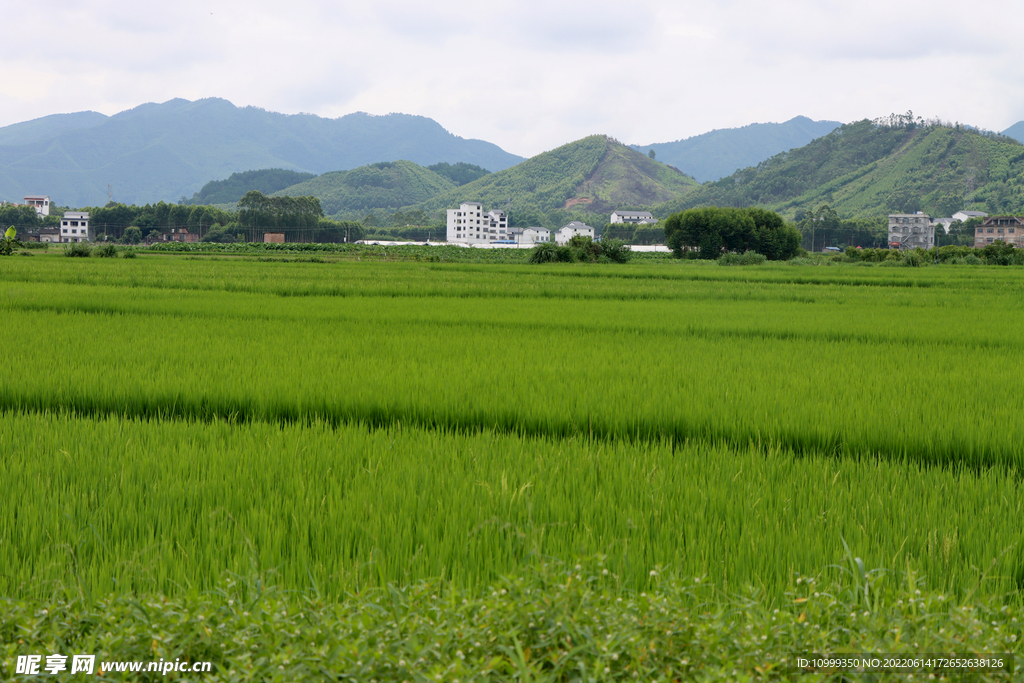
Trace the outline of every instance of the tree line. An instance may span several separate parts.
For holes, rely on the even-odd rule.
[[[677,257],[694,257],[704,259],[717,259],[725,252],[756,252],[772,260],[785,260],[799,254],[801,237],[796,228],[787,222],[777,213],[759,208],[705,207],[691,209],[671,215],[664,223],[666,242]]]

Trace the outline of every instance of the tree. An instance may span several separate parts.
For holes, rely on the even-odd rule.
[[[653,160],[656,159],[656,154],[654,149],[652,148],[648,153],[649,158]]]
[[[664,230],[667,243],[679,258],[688,250],[696,247],[701,259],[717,259],[723,250],[730,252],[754,251],[774,260],[783,260],[793,257],[799,248],[800,236],[796,229],[776,213],[758,208],[704,207],[674,214],[665,221]]]
[[[139,244],[142,240],[142,232],[138,227],[132,226],[125,229],[123,234],[122,241],[127,244]]]
[[[668,246],[674,250],[676,257],[682,257],[685,249],[696,247],[699,251],[699,257],[703,259],[717,259],[723,249],[736,250],[754,230],[754,221],[745,210],[729,207],[708,207],[688,210],[671,216],[666,220],[665,230]]]
[[[822,204],[807,215],[801,225],[800,231],[805,235],[810,234],[810,242],[809,251],[814,251],[816,246],[824,246],[824,235],[839,229],[841,221],[836,211],[829,204]],[[819,241],[815,238],[820,231],[823,235],[823,239]]]

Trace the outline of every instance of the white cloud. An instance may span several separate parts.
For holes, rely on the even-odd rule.
[[[116,0],[42,0],[8,8],[8,24],[40,30],[10,31],[0,45],[0,63],[6,78],[0,88],[0,126],[54,113],[90,109],[112,114],[148,101],[215,96],[276,111],[337,116],[359,110],[381,114],[396,111],[432,117],[458,136],[488,139],[517,154],[531,155],[592,133],[606,133],[628,142],[646,143],[673,140],[720,128],[805,116],[847,121],[905,110],[1000,130],[1024,118],[1024,80],[1014,41],[996,37],[1021,34],[1024,16],[1009,0],[980,0],[969,7],[954,2],[799,0],[766,3],[743,0],[700,1],[522,0],[428,2],[404,0],[335,3],[210,0],[144,5]]]

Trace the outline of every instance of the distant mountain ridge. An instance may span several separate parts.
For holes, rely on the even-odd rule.
[[[781,152],[804,146],[814,139],[827,134],[842,124],[836,121],[815,121],[803,116],[798,116],[783,123],[755,123],[740,128],[720,129],[674,142],[630,146],[644,154],[654,150],[657,160],[678,168],[701,182],[720,179],[742,168],[753,166]]]
[[[1020,121],[1001,132],[1004,135],[1013,138],[1023,143],[1024,143],[1024,121]]]
[[[257,169],[278,168],[316,174],[354,168],[374,162],[405,159],[421,164],[465,162],[493,170],[508,168],[523,159],[488,142],[458,138],[427,117],[398,114],[379,116],[356,112],[333,120],[309,114],[285,115],[251,107],[240,108],[223,99],[211,98],[194,101],[176,99],[160,104],[145,104],[109,117],[93,112],[57,115],[0,128],[0,198],[17,200],[28,193],[44,193],[60,204],[75,206],[103,205],[107,200],[108,184],[112,185],[114,201],[140,204],[191,196],[208,181],[226,178],[233,173]]]
[[[936,217],[949,216],[960,209],[981,210],[993,214],[1020,213],[1024,208],[1024,145],[1013,140],[960,125],[952,127],[942,124],[891,126],[865,120],[845,125],[799,149],[789,150],[717,181],[705,183],[691,193],[656,207],[655,214],[663,217],[677,211],[700,206],[760,206],[773,209],[790,218],[826,203],[845,218],[874,217],[921,210]]]

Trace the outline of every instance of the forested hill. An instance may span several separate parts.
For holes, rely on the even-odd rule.
[[[719,179],[739,169],[755,165],[781,152],[804,146],[812,140],[828,133],[841,125],[838,121],[814,121],[802,115],[782,123],[757,123],[738,128],[714,130],[704,134],[673,142],[630,146],[644,153],[654,151],[657,159],[680,169],[702,182]]]
[[[279,191],[276,195],[301,196],[311,195],[319,199],[325,215],[340,218],[360,218],[376,209],[394,209],[420,203],[456,188],[457,184],[448,178],[409,161],[402,160],[393,162],[381,162],[360,167],[352,170],[327,173]]]
[[[543,225],[560,221],[565,214],[605,215],[616,209],[649,207],[683,195],[698,185],[695,180],[604,135],[594,135],[541,154],[508,169],[493,173],[416,206],[430,213],[457,206],[464,201],[480,201],[486,209],[509,209],[515,225]]]
[[[59,205],[84,206],[106,204],[109,183],[116,202],[140,204],[191,196],[211,180],[227,178],[232,173],[255,169],[280,168],[312,173],[350,169],[381,160],[408,159],[420,164],[465,162],[493,170],[507,168],[523,160],[490,143],[456,137],[429,118],[399,114],[380,116],[358,113],[331,119],[306,114],[286,115],[251,107],[238,108],[226,100],[213,98],[194,101],[176,99],[160,104],[146,104],[110,117],[90,112],[40,119],[0,129],[0,199],[17,200],[31,193],[47,194]]]
[[[1024,146],[1008,137],[983,133],[960,126],[930,124],[899,116],[873,122],[866,120],[843,126],[799,149],[777,155],[756,166],[740,170],[718,181],[706,183],[694,192],[657,207],[655,214],[663,216],[695,206],[762,206],[775,209],[790,217],[826,203],[845,217],[865,217],[920,210],[937,217],[948,216],[960,209],[974,209],[994,213],[1020,212],[1024,207]]]
[[[247,192],[255,190],[267,195],[291,186],[315,178],[314,174],[280,169],[262,169],[231,174],[227,179],[211,181],[205,184],[201,190],[192,197],[188,204],[208,205],[237,203]]]

